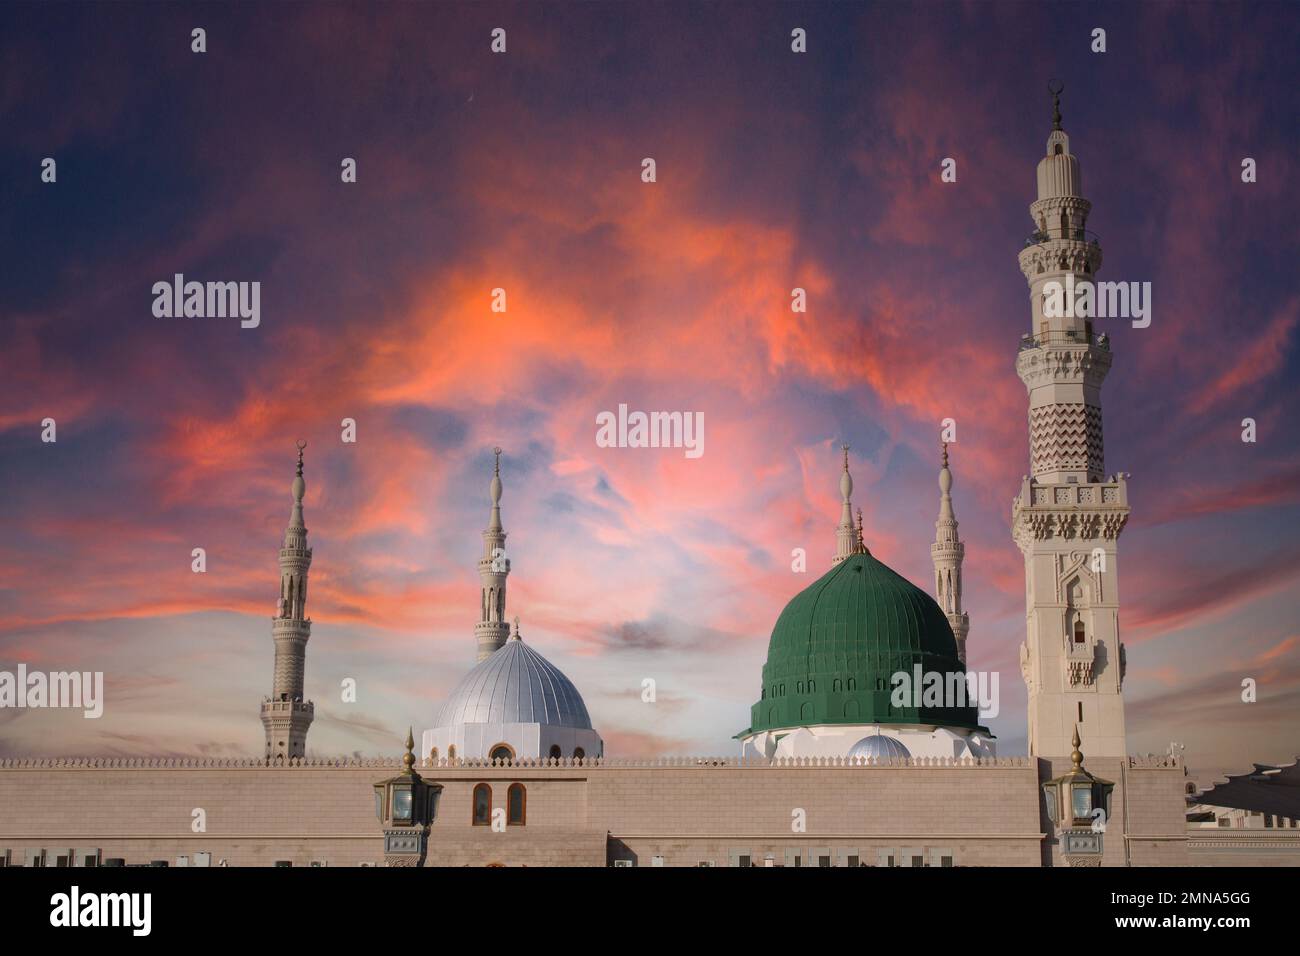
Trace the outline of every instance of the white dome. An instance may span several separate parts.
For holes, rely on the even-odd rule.
[[[865,758],[892,759],[911,757],[907,747],[897,739],[879,734],[865,737],[854,744],[847,755],[848,759]]]
[[[511,639],[487,658],[479,663],[462,679],[438,712],[433,727],[446,728],[464,724],[534,724],[591,730],[591,722],[583,699],[571,681],[539,653],[519,639]]]

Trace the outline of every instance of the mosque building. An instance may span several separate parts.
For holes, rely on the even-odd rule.
[[[500,448],[495,448],[494,475],[490,486],[491,508],[488,528],[483,532],[484,553],[478,564],[482,587],[481,619],[475,629],[478,642],[478,662],[457,685],[435,715],[434,726],[423,733],[422,753],[435,762],[443,755],[451,759],[593,758],[603,756],[603,742],[592,726],[584,701],[571,680],[521,637],[518,616],[507,639],[505,623],[506,585],[511,565],[504,552],[506,536],[501,517]]]
[[[1030,212],[1035,228],[1017,257],[1030,289],[1031,325],[1016,354],[1016,369],[1028,392],[1030,468],[1011,507],[1011,530],[1026,567],[1026,634],[1019,659],[1028,690],[1028,755],[1002,756],[971,699],[896,697],[896,676],[940,674],[945,688],[965,683],[969,618],[962,604],[962,558],[946,445],[940,470],[932,597],[872,555],[854,507],[847,446],[840,475],[841,509],[831,570],[792,597],[775,621],[738,757],[608,758],[578,688],[509,622],[499,448],[490,487],[491,510],[478,565],[481,593],[475,661],[435,713],[417,748],[410,733],[402,761],[307,756],[315,705],[304,697],[307,579],[312,560],[303,513],[305,486],[300,443],[290,519],[279,550],[280,588],[274,619],[272,693],[261,704],[266,750],[256,759],[154,758],[0,759],[0,865],[94,865],[176,860],[177,865],[860,866],[993,866],[1296,865],[1300,848],[1294,768],[1266,768],[1222,793],[1197,794],[1177,753],[1139,758],[1127,753],[1122,689],[1127,660],[1120,640],[1117,543],[1129,515],[1125,474],[1105,472],[1100,387],[1112,362],[1111,343],[1086,317],[1049,315],[1043,304],[1051,281],[1091,281],[1101,266],[1101,245],[1085,227],[1092,206],[1082,195],[1081,170],[1060,121],[1059,94]],[[1237,807],[1260,823],[1225,834],[1215,806]],[[191,829],[192,807],[205,808],[206,830]],[[1201,816],[1189,826],[1187,802]]]
[[[845,445],[840,485],[842,508],[831,569],[790,601],[775,622],[762,675],[761,697],[751,708],[751,726],[738,735],[745,756],[879,758],[996,756],[994,736],[980,724],[976,707],[968,695],[964,659],[969,617],[960,610],[962,549],[951,499],[952,476],[945,444],[940,479],[941,499],[937,539],[932,549],[938,602],[872,555],[864,542],[861,509],[854,524],[848,450]],[[919,675],[933,675],[933,693],[922,696]],[[908,691],[899,696],[895,675],[903,675]]]

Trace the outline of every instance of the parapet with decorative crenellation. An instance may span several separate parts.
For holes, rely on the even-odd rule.
[[[597,769],[714,768],[749,769],[823,768],[1024,768],[1033,766],[1033,757],[940,758],[936,757],[883,758],[809,757],[784,757],[780,758],[667,756],[646,758],[558,758],[480,759],[452,758],[426,759],[419,763],[420,769],[502,768],[555,769]],[[293,769],[370,768],[378,770],[401,769],[401,759],[390,757],[293,758],[273,763],[253,758],[128,757],[68,757],[64,758],[0,758],[0,769]],[[1132,758],[1134,766],[1167,766],[1167,758],[1155,758],[1156,763],[1137,763],[1147,758]]]

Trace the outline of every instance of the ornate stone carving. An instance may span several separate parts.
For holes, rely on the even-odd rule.
[[[1108,539],[1117,539],[1126,524],[1128,517],[1128,512],[1109,512],[1102,516],[1102,536]]]
[[[1099,476],[1104,470],[1101,409],[1085,403],[1056,403],[1030,410],[1029,417],[1032,471],[1037,475],[1058,471],[1081,470]]]

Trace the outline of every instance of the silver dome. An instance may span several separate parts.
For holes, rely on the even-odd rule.
[[[582,698],[570,680],[539,653],[519,639],[511,639],[487,658],[479,663],[462,679],[438,712],[434,726],[440,728],[463,724],[494,724],[527,723],[592,730],[589,716]]]
[[[905,745],[895,738],[878,734],[865,737],[854,744],[847,755],[849,759],[864,758],[894,759],[901,758],[907,758],[911,756]]]

